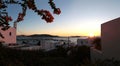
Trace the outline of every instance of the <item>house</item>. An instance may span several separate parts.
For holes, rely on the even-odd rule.
[[[80,46],[84,45],[89,46],[90,46],[90,43],[88,39],[77,39],[77,45]]]
[[[117,60],[120,60],[120,18],[119,18],[112,20],[105,23],[101,24],[101,50],[97,50],[93,48],[91,48],[91,60],[94,61],[96,59],[112,59],[113,58]]]
[[[1,29],[3,27],[0,27],[0,32],[1,37],[0,38],[0,42],[4,43],[5,44],[16,44],[16,29],[14,27],[10,27],[9,29],[4,31],[2,30]]]
[[[105,57],[110,58],[115,57],[113,58],[120,59],[120,18],[118,18],[113,20],[112,20],[106,23],[103,23],[101,26],[101,34],[102,40],[101,38],[102,42],[102,52],[104,52]]]
[[[41,49],[45,49],[43,50],[48,51],[56,48],[56,46],[53,40],[42,40],[40,41],[41,47]]]
[[[37,36],[39,37],[25,36],[18,36],[17,39],[17,44],[22,45],[28,45],[24,47],[24,46],[20,48],[22,49],[29,50],[42,49],[46,51],[48,51],[56,48],[56,46],[55,42],[52,38],[48,37],[41,37]]]

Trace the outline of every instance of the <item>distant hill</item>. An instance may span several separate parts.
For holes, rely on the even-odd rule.
[[[59,36],[47,34],[34,34],[32,35],[27,36],[29,37],[59,37]]]
[[[22,36],[23,37],[27,35],[17,35],[17,37],[21,37]]]
[[[23,36],[26,37],[24,36],[29,37],[63,37],[65,36],[60,36],[47,34],[34,34],[32,35],[18,35],[17,37]],[[71,37],[76,38],[79,37],[83,37],[81,36],[68,36]]]
[[[80,37],[82,36],[69,36],[75,38]]]

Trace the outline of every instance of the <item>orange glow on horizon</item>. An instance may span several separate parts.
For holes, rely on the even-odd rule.
[[[17,35],[26,35],[39,34],[48,34],[52,35],[65,36],[86,36],[91,37],[96,36],[100,36],[100,32],[90,32],[92,33],[86,32],[69,32],[71,33],[65,32],[55,32],[51,33],[47,32],[49,33],[44,32],[46,33],[42,33],[38,32],[40,33],[36,33],[28,32],[30,33],[22,34],[18,33]]]
[[[87,22],[85,23],[80,24],[82,23],[78,24],[73,25],[72,23],[73,26],[70,25],[69,27],[69,25],[65,26],[59,28],[59,27],[54,28],[47,30],[49,29],[44,29],[38,30],[36,29],[37,30],[33,30],[27,31],[28,30],[23,30],[22,33],[26,35],[39,34],[48,34],[52,35],[65,36],[88,36],[88,37],[93,35],[90,35],[92,32],[94,36],[101,36],[100,23],[98,22]],[[21,32],[18,32],[17,35],[21,35]]]

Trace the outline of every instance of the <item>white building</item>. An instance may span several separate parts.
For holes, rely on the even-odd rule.
[[[102,51],[107,58],[112,58],[113,57],[117,59],[120,59],[120,18],[119,18],[112,20],[106,23],[103,23],[101,26],[101,30],[102,44]]]
[[[109,59],[113,58],[118,59],[120,60],[120,18],[118,18],[113,20],[112,20],[102,24],[101,27],[101,42],[102,50],[100,51],[95,49],[91,49],[91,58],[92,60],[99,59]]]
[[[16,42],[16,29],[13,27],[8,28],[10,29],[3,31],[3,29],[2,31],[0,26],[0,28],[0,32],[2,36],[1,38],[0,36],[0,42],[4,42],[6,44],[15,44]]]
[[[89,39],[77,39],[77,45],[80,46],[84,45],[89,46],[90,46],[90,44],[88,40]]]
[[[41,46],[40,44],[41,48],[42,49],[43,49],[47,51],[51,50],[56,48],[56,46],[53,40],[41,40],[40,42]]]
[[[46,37],[30,37],[24,36],[21,36],[17,37],[17,42],[20,46],[21,44],[25,45],[23,44],[27,45],[29,45],[21,48],[21,49],[32,50],[33,48],[33,50],[37,48],[38,49],[42,49],[46,51],[48,51],[56,48],[56,43],[52,38]]]

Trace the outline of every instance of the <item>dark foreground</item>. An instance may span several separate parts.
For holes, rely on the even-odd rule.
[[[28,51],[30,50],[21,50],[8,48],[1,46],[0,47],[0,66],[120,66],[120,61],[117,61],[113,59],[109,60],[105,60],[101,61],[99,60],[94,63],[91,63],[90,60],[90,48],[86,46],[78,46],[80,47],[76,46],[77,47],[63,48],[62,46],[56,47],[58,48],[50,51],[38,50]]]

